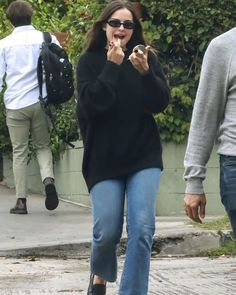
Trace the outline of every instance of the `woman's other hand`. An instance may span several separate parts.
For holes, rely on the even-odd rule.
[[[148,52],[149,46],[146,46],[144,51],[140,50],[133,52],[132,53],[129,57],[129,59],[135,69],[142,75],[146,75],[149,71],[149,67],[147,59],[148,57]]]

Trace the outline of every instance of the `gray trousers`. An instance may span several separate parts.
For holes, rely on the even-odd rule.
[[[32,143],[38,160],[42,182],[46,177],[50,177],[54,178],[52,155],[50,148],[50,133],[48,121],[45,114],[42,109],[39,102],[33,105],[17,110],[6,110],[6,120],[9,131],[11,141],[13,150],[13,169],[15,184],[17,198],[27,198],[27,164],[28,154],[29,138],[31,133]]]

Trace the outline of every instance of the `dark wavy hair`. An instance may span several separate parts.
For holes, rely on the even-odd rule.
[[[10,21],[14,27],[16,27],[26,25],[30,25],[31,23],[31,19],[33,14],[33,10],[31,4],[23,0],[18,0],[13,2],[12,2],[7,9],[6,13],[7,17]]]
[[[97,21],[93,25],[87,36],[87,42],[84,51],[98,51],[105,48],[107,43],[106,33],[103,29],[104,25],[114,12],[120,9],[126,8],[130,11],[133,17],[133,20],[135,24],[135,28],[131,38],[126,46],[128,50],[133,48],[135,45],[140,44],[147,45],[143,35],[143,31],[142,26],[138,18],[130,1],[122,0],[114,0],[110,1],[101,13]]]

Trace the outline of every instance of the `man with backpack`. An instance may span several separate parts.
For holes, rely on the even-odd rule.
[[[27,175],[26,171],[27,167],[28,147],[30,134],[39,165],[41,177],[43,183],[45,187],[45,192],[46,196],[45,205],[48,210],[53,210],[57,208],[59,202],[58,197],[54,183],[53,164],[52,155],[50,148],[50,130],[47,118],[39,100],[39,89],[37,75],[37,65],[42,46],[43,38],[42,32],[38,31],[31,25],[31,21],[33,10],[31,6],[28,2],[22,0],[18,0],[11,3],[7,10],[7,16],[14,28],[12,33],[0,41],[0,92],[3,88],[4,80],[6,84],[6,89],[4,93],[4,102],[6,109],[6,120],[9,132],[13,150],[13,171],[14,175],[17,201],[15,206],[10,211],[10,213],[17,214],[27,214],[26,197],[27,199]],[[59,44],[55,36],[52,36],[52,43]]]

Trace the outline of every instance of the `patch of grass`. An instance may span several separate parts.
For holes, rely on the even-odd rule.
[[[236,241],[229,237],[226,241],[224,241],[222,246],[221,247],[208,250],[199,252],[198,254],[194,255],[200,257],[204,256],[214,258],[212,257],[229,256],[236,256]],[[195,226],[209,230],[215,230],[219,232],[226,230],[231,230],[231,226],[227,215],[225,215],[225,216],[221,218],[217,218],[209,221],[206,221],[201,224],[191,222],[192,225]]]
[[[231,240],[231,241],[226,242],[225,245],[219,248],[212,249],[210,250],[200,252],[194,256],[200,257],[204,256],[211,257],[228,256],[236,256],[236,241]]]
[[[201,224],[193,222],[191,222],[191,225],[202,228],[210,230],[215,230],[219,231],[226,230],[231,230],[231,228],[229,220],[227,214],[226,216],[209,221],[203,221],[203,223]]]

